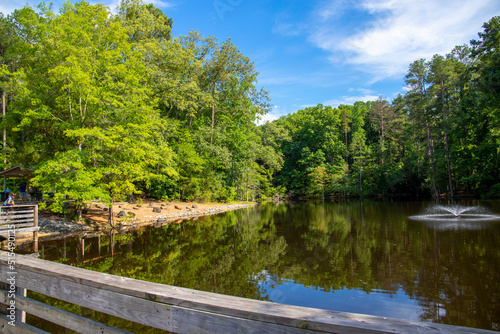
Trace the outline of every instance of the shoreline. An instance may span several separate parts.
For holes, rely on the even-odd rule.
[[[91,203],[90,207],[83,216],[84,222],[76,222],[68,220],[46,211],[40,211],[38,223],[40,229],[38,233],[38,241],[41,242],[75,236],[95,235],[113,230],[122,233],[148,227],[161,227],[173,223],[178,223],[188,220],[195,220],[200,217],[213,215],[225,212],[256,206],[258,203],[239,203],[235,204],[219,203],[170,202],[150,201],[147,205],[141,204],[134,204],[123,202],[113,205],[114,228],[108,224],[109,208],[99,202]],[[33,242],[33,233],[27,232],[16,234],[16,245],[24,245]],[[127,215],[121,218],[116,215],[123,210]]]

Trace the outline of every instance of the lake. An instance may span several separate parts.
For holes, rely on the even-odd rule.
[[[274,205],[268,204],[155,228],[149,228],[122,234],[116,232],[97,236],[40,242],[43,258],[102,272],[155,282],[224,294],[288,304],[418,321],[432,322],[487,329],[500,330],[500,222],[442,224],[411,220],[408,216],[419,215],[434,204],[430,202],[349,201],[345,202],[309,202]],[[464,206],[481,206],[500,214],[500,201],[470,201],[458,203]]]

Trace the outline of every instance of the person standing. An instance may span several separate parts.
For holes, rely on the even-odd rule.
[[[21,185],[19,188],[20,196],[20,198],[23,202],[26,198],[26,187],[25,185]]]
[[[8,194],[9,194],[7,199],[8,200],[4,201],[3,206],[14,206],[15,204],[14,202],[15,194],[10,192],[9,190]],[[6,211],[5,209],[4,211]]]

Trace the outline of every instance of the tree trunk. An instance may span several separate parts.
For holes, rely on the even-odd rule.
[[[432,181],[431,181],[435,198],[438,199],[439,195],[436,186],[435,180],[436,176],[434,162],[432,156],[432,148],[431,144],[430,135],[429,123],[426,115],[425,117],[426,131],[428,147],[428,154],[432,172]],[[425,114],[425,109],[424,112]]]
[[[212,146],[213,142],[213,135],[214,129],[215,113],[215,104],[213,104],[212,107],[212,113],[211,117],[212,115],[211,124],[211,132],[210,143]]]
[[[249,169],[247,165],[247,173],[246,188],[246,202],[248,202],[249,198],[248,186],[249,182]]]
[[[81,221],[82,219],[82,217],[83,205],[77,205],[77,211],[78,217],[78,221]]]
[[[213,95],[214,101],[212,105],[211,116],[211,131],[210,144],[212,145],[213,143],[214,124],[215,122],[215,105],[216,91],[216,87],[214,84],[213,91]]]
[[[359,184],[359,193],[360,191],[359,195],[361,199],[362,195],[362,164],[363,160],[361,157],[360,162],[360,167]]]
[[[450,196],[453,201],[454,196],[452,182],[451,168],[450,165],[449,148],[447,132],[446,121],[446,112],[444,94],[444,84],[442,79],[441,84],[441,90],[443,117],[444,134],[445,146],[447,161],[448,178],[449,184]]]
[[[113,228],[115,227],[114,224],[113,212],[113,208],[114,200],[112,195],[111,197],[111,204],[109,210],[108,221],[109,225]]]
[[[381,120],[381,162],[383,166],[385,161],[384,158],[384,153],[385,149],[384,144],[385,146],[384,139],[385,135],[384,130],[384,118],[382,113]]]
[[[347,165],[348,163],[348,135],[347,118],[345,121],[345,142],[346,154],[345,159]]]

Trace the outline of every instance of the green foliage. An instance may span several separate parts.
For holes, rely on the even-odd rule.
[[[173,21],[152,5],[136,0],[122,0],[115,15],[101,4],[92,5],[83,1],[65,3],[58,14],[42,3],[35,9],[28,6],[8,16],[0,15],[0,90],[7,98],[7,114],[2,121],[7,131],[7,167],[20,164],[36,169],[36,184],[46,192],[54,191],[53,210],[61,211],[67,197],[80,207],[95,197],[110,202],[134,194],[171,199],[209,201],[257,200],[287,193],[301,196],[434,195],[453,192],[477,196],[488,192],[499,183],[499,153],[500,132],[498,88],[499,17],[492,18],[471,46],[459,46],[446,56],[436,55],[429,61],[421,59],[410,64],[406,80],[408,92],[391,102],[383,100],[342,105],[337,108],[321,105],[304,109],[261,126],[253,123],[270,109],[267,91],[258,89],[254,64],[229,40],[221,42],[195,31],[186,36],[171,38]]]
[[[458,46],[446,56],[436,55],[429,61],[421,58],[409,65],[408,73],[405,78],[408,89],[404,96],[399,96],[390,103],[382,99],[372,102],[357,102],[352,106],[342,105],[337,108],[321,106],[304,109],[275,121],[276,125],[288,130],[291,140],[279,146],[285,158],[283,169],[277,174],[275,184],[285,186],[292,194],[318,196],[324,192],[340,196],[439,196],[443,194],[466,196],[495,195],[493,188],[500,182],[500,151],[498,147],[500,132],[498,93],[499,17],[494,17],[484,25],[484,32],[479,33],[480,40],[471,41],[472,47]]]
[[[74,201],[81,214],[81,208],[85,203],[97,198],[106,199],[109,197],[104,188],[100,185],[99,181],[101,177],[99,171],[89,170],[85,165],[79,151],[74,150],[70,151],[57,153],[54,159],[48,160],[41,164],[36,171],[36,177],[31,180],[37,187],[51,191],[55,195],[49,200],[53,201],[49,208],[56,212],[63,212],[64,205],[69,197]]]
[[[42,190],[54,192],[53,210],[60,211],[66,198],[76,201],[80,207],[95,198],[110,202],[143,191],[148,195],[159,198],[232,201],[249,195],[253,198],[262,194],[261,186],[268,191],[274,172],[283,166],[281,155],[273,146],[264,144],[253,121],[268,110],[267,92],[257,90],[255,66],[228,40],[220,44],[211,37],[204,38],[198,32],[176,39],[171,38],[172,20],[152,5],[147,5],[137,0],[123,0],[115,16],[101,4],[91,5],[86,2],[66,3],[57,15],[43,3],[36,10],[26,7],[7,17],[1,16],[3,34],[0,40],[1,89],[14,95],[4,122],[8,130],[8,159],[12,165],[21,164],[35,167],[37,184]]]

